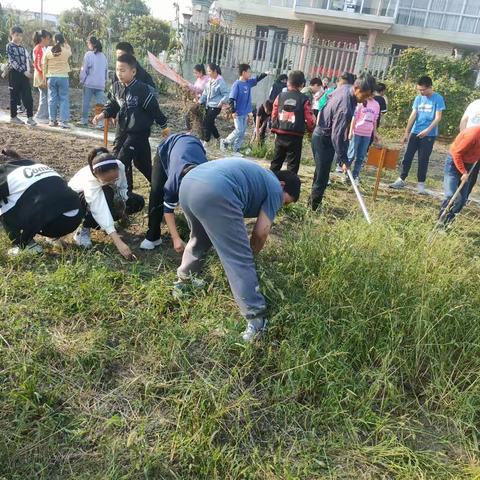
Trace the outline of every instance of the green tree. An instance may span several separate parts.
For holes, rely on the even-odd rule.
[[[94,35],[98,37],[104,37],[106,33],[105,23],[103,17],[87,11],[78,9],[72,9],[62,12],[60,18],[60,30],[70,39],[85,40],[90,35]]]
[[[147,50],[155,54],[157,54],[169,47],[171,27],[169,23],[155,18],[148,15],[135,18],[132,23],[130,28],[124,37],[126,41],[129,41],[142,55],[146,54]]]

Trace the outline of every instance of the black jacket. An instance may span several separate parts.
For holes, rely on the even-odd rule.
[[[167,128],[167,119],[160,109],[157,100],[146,84],[135,78],[127,87],[119,82],[113,84],[108,96],[109,100],[104,108],[105,117],[109,118],[113,118],[117,117],[117,134],[140,133],[149,133],[154,121],[162,128]]]

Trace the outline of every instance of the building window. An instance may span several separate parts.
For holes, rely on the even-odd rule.
[[[256,37],[255,42],[254,55],[253,60],[264,60],[266,52],[267,45],[267,41],[269,30],[269,26],[256,26]]]
[[[280,62],[283,57],[285,49],[285,44],[288,34],[288,29],[280,28],[272,26],[257,26],[253,59],[261,61],[267,60],[276,65]],[[271,43],[270,58],[267,58],[267,48],[269,44],[269,39],[271,39]]]

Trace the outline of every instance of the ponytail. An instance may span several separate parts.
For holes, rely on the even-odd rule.
[[[93,46],[93,50],[95,54],[101,52],[102,52],[103,48],[101,41],[94,36],[90,36],[88,40],[91,45]]]
[[[54,37],[55,44],[52,48],[51,50],[53,54],[57,54],[61,53],[62,49],[62,45],[65,43],[65,39],[63,35],[59,33],[56,33]]]
[[[44,39],[52,36],[50,32],[43,29],[42,30],[36,31],[34,33],[33,38],[33,42],[36,46],[37,45]]]

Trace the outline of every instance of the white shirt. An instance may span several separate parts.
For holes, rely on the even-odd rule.
[[[469,104],[469,105],[465,111],[464,116],[468,117],[466,128],[469,128],[473,126],[477,126],[480,125],[480,99],[478,99]]]
[[[102,188],[103,186],[97,178],[92,173],[88,165],[77,172],[68,183],[69,187],[78,193],[83,192],[86,201],[93,217],[100,227],[109,235],[116,231],[113,218],[109,208]],[[117,160],[119,168],[119,175],[117,180],[113,186],[121,197],[125,202],[128,198],[127,190],[128,186],[123,163]]]

